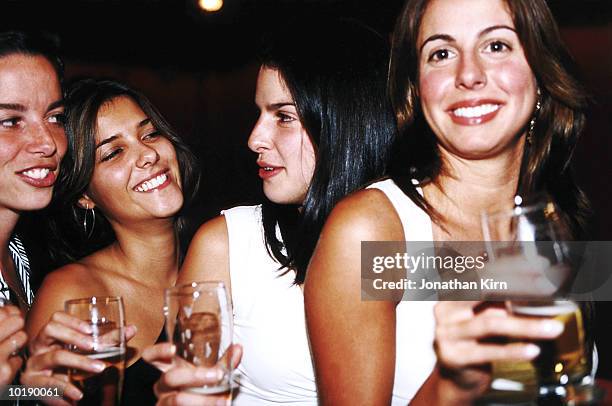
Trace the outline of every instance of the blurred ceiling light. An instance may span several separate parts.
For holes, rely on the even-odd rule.
[[[215,12],[220,10],[223,6],[223,0],[199,0],[198,3],[199,7],[203,10],[207,12]]]

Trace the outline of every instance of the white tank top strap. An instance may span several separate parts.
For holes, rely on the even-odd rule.
[[[366,188],[371,189],[377,189],[383,192],[387,197],[393,206],[401,221],[404,232],[404,239],[407,241],[433,241],[432,223],[429,215],[414,203],[397,185],[391,178],[371,184]],[[417,191],[422,195],[422,189],[417,186]],[[413,179],[413,184],[418,183]]]

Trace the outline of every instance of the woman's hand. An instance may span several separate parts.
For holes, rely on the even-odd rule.
[[[16,373],[22,365],[22,359],[19,355],[19,351],[27,342],[27,334],[23,331],[24,325],[24,320],[19,309],[14,306],[5,306],[0,308],[0,386],[11,384],[14,378]]]
[[[436,304],[435,309],[436,327],[435,342],[441,379],[452,382],[459,391],[464,391],[469,395],[479,394],[486,390],[490,381],[490,363],[503,360],[528,361],[538,356],[540,349],[537,345],[526,341],[554,339],[563,332],[563,324],[555,320],[543,318],[526,318],[512,315],[500,304],[477,302],[446,301]],[[503,343],[491,341],[495,336],[523,340]]]
[[[68,376],[63,371],[67,369],[76,369],[93,373],[101,373],[106,367],[105,363],[65,349],[69,345],[79,350],[90,351],[94,349],[94,340],[92,336],[92,329],[89,323],[62,312],[56,312],[29,344],[30,356],[27,362],[25,371],[21,376],[21,383],[29,386],[62,388],[65,400],[76,401],[82,398],[83,394],[76,386],[69,382]],[[136,328],[129,325],[126,329],[126,340],[132,339],[136,332]],[[54,399],[44,401],[52,405],[69,405],[70,403],[63,400]]]
[[[143,359],[160,369],[163,373],[154,387],[155,394],[158,398],[157,405],[231,405],[231,394],[209,395],[201,395],[185,390],[191,387],[197,387],[216,382],[224,375],[220,367],[209,368],[203,367],[197,367],[175,356],[176,347],[169,343],[161,343],[146,348],[143,352]],[[235,344],[230,347],[228,354],[231,358],[231,368],[235,369],[241,360],[242,354],[242,346]]]

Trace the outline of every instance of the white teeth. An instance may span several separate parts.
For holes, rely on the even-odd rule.
[[[50,171],[50,169],[46,168],[35,168],[27,171],[22,172],[22,174],[30,178],[34,179],[38,179],[38,180],[46,178]]]
[[[479,106],[471,107],[463,107],[453,110],[453,114],[456,116],[461,117],[473,118],[482,116],[498,110],[500,106],[496,104],[484,104]]]
[[[273,171],[273,168],[271,167],[264,167],[264,169],[263,167],[264,171]]]
[[[166,182],[167,178],[167,174],[162,174],[152,179],[143,182],[133,189],[139,192],[146,192],[146,191],[154,189],[158,187],[162,184]]]

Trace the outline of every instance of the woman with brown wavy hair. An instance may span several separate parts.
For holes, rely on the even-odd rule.
[[[481,212],[512,208],[514,195],[528,196],[537,191],[546,191],[559,208],[563,224],[575,239],[582,237],[588,210],[586,199],[573,180],[570,160],[576,140],[583,130],[587,96],[571,75],[570,61],[545,0],[408,0],[399,18],[394,33],[389,88],[405,144],[397,148],[390,179],[375,184],[341,202],[331,213],[311,262],[305,284],[306,313],[319,391],[322,404],[405,404],[409,402],[452,403],[464,404],[488,385],[487,365],[496,360],[533,360],[540,348],[524,341],[507,344],[481,342],[483,338],[498,335],[528,339],[549,339],[558,336],[564,327],[552,320],[518,318],[499,308],[489,308],[481,302],[455,302],[361,301],[360,250],[362,241],[482,241]]]

